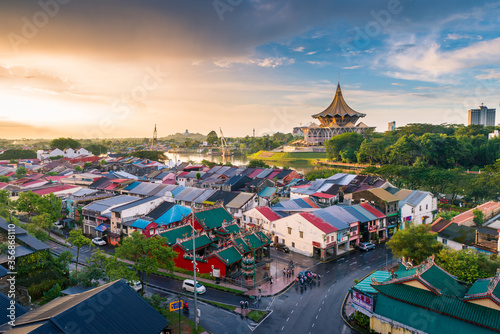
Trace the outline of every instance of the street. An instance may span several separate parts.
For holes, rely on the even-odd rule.
[[[392,252],[386,248],[385,244],[380,244],[373,250],[366,252],[361,250],[357,250],[338,259],[325,263],[320,263],[310,258],[300,257],[304,265],[309,265],[309,270],[321,274],[321,280],[302,289],[296,284],[276,296],[263,298],[260,304],[260,309],[266,309],[273,312],[265,321],[257,324],[248,319],[243,319],[233,313],[208,304],[200,304],[202,315],[199,323],[212,333],[268,333],[272,332],[281,333],[323,333],[323,332],[348,334],[357,333],[345,324],[340,313],[342,304],[347,292],[354,284],[354,279],[360,279],[375,270],[385,266],[386,261],[392,261]],[[173,296],[181,289],[182,281],[151,274],[147,291],[163,295]],[[203,299],[229,304],[237,306],[241,300],[247,298],[222,291],[207,288],[207,293],[198,296]],[[59,254],[67,249],[76,254],[75,247],[69,249],[56,243],[49,241],[50,246],[54,253]],[[286,261],[298,256],[295,254],[288,254],[272,251],[271,256]],[[91,256],[93,248],[84,246],[80,251],[80,262]],[[187,294],[183,298],[192,302],[192,294]],[[250,308],[255,308],[254,300],[250,300]],[[191,311],[190,318],[194,317]]]

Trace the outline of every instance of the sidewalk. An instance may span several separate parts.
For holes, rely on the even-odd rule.
[[[248,296],[256,297],[260,295],[262,297],[268,297],[276,295],[286,289],[294,283],[297,276],[300,271],[305,270],[305,268],[299,267],[294,267],[294,274],[289,277],[280,273],[275,277],[273,276],[274,280],[272,285],[269,280],[265,284],[260,285],[261,291],[259,291],[259,286],[253,289],[246,292],[245,295]]]

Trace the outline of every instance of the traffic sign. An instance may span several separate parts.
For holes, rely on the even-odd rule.
[[[172,302],[170,304],[170,311],[175,311],[183,307],[183,302],[182,300],[178,300],[180,301]]]

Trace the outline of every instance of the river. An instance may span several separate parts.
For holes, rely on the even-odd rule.
[[[234,156],[230,156],[223,158],[222,155],[214,155],[191,153],[173,153],[165,152],[164,154],[170,159],[174,161],[180,160],[184,162],[192,161],[196,163],[201,163],[204,159],[215,162],[219,164],[224,164],[228,162],[236,166],[240,166],[247,165],[249,161],[247,157],[242,155]],[[313,165],[305,164],[303,162],[295,164],[293,162],[287,163],[287,166],[298,171],[298,172],[305,173],[313,169],[314,167]],[[273,167],[274,163],[270,161],[266,164],[272,165]],[[276,165],[278,168],[282,168],[284,166]]]

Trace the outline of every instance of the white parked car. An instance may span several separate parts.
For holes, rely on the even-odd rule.
[[[140,281],[128,281],[129,286],[133,288],[134,290],[138,292],[142,289],[142,285]]]
[[[62,222],[56,221],[58,222],[54,222],[54,227],[59,228],[57,229],[62,229],[64,226],[60,223]]]
[[[92,239],[92,242],[97,245],[101,246],[106,245],[106,241],[105,241],[100,237],[96,237]]]
[[[183,281],[182,288],[185,291],[194,293],[194,281],[189,279],[187,279]],[[206,288],[204,286],[197,282],[196,284],[197,288],[197,294],[202,294],[206,292]]]

